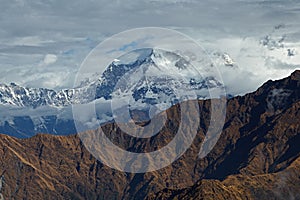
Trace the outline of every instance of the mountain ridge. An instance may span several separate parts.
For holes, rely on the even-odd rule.
[[[220,138],[213,150],[203,159],[198,158],[199,145],[203,140],[209,123],[210,107],[210,100],[199,101],[201,125],[190,149],[178,160],[171,165],[158,171],[141,174],[133,174],[121,172],[107,167],[97,160],[87,151],[77,135],[63,136],[57,136],[41,134],[27,139],[19,139],[4,135],[0,135],[1,144],[0,149],[0,172],[6,170],[4,177],[5,182],[0,192],[4,197],[13,199],[26,198],[33,199],[37,197],[45,199],[150,199],[224,199],[228,198],[237,199],[297,199],[299,194],[300,174],[300,151],[298,147],[300,130],[299,122],[300,116],[299,86],[300,78],[300,71],[296,71],[290,77],[277,81],[267,83],[255,92],[228,100],[227,105],[226,121]],[[173,137],[179,110],[177,105],[166,111],[173,122],[158,134],[158,138],[150,140],[138,141],[127,136],[112,124],[101,127],[114,143],[125,149],[137,151],[141,148],[148,150],[154,147],[161,148]],[[276,102],[271,101],[272,109],[268,103],[269,94],[275,89],[293,89],[292,93],[282,101],[286,106],[277,106]]]
[[[73,116],[73,111],[74,105],[89,105],[96,104],[97,110],[97,121],[101,124],[110,122],[114,113],[119,112],[109,108],[111,104],[119,106],[124,104],[114,101],[130,102],[131,109],[136,109],[148,110],[149,105],[156,107],[157,112],[163,111],[186,98],[201,99],[206,99],[210,97],[209,89],[224,89],[222,84],[213,76],[199,76],[196,69],[190,64],[188,60],[176,53],[155,49],[141,49],[143,50],[134,51],[119,58],[119,60],[114,60],[109,66],[105,68],[103,74],[95,74],[87,79],[82,80],[79,85],[71,89],[55,90],[44,88],[31,88],[23,87],[13,83],[9,85],[0,84],[0,132],[19,137],[29,137],[39,132],[67,135],[71,132],[76,133],[75,120]]]
[[[116,85],[120,78],[130,71],[142,65],[153,65],[158,68],[163,67],[174,67],[182,70],[188,68],[190,64],[188,60],[173,52],[169,52],[155,49],[145,49],[137,51],[141,55],[134,60],[127,63],[122,63],[121,60],[114,61],[104,70],[103,74],[100,75],[96,73],[92,79],[82,81],[80,85],[73,88],[58,90],[43,88],[35,88],[23,87],[15,83],[5,84],[0,84],[0,104],[21,107],[27,107],[36,108],[42,106],[49,106],[61,108],[62,107],[74,104],[88,103],[99,98],[110,99]],[[199,84],[206,88],[205,83],[210,84],[208,80],[213,80],[217,82],[213,77],[207,77]],[[199,83],[193,79],[193,85],[197,85]]]

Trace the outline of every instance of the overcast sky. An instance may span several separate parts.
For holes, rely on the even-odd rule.
[[[208,1],[186,0],[104,0],[100,1],[96,0],[51,0],[47,1],[35,0],[16,0],[6,1],[2,0],[0,10],[0,83],[6,83],[15,82],[22,85],[33,87],[63,88],[72,87],[75,75],[82,61],[95,46],[104,39],[112,35],[132,28],[153,26],[175,29],[192,37],[202,46],[210,52],[228,53],[238,65],[239,69],[235,71],[225,71],[226,76],[235,73],[231,80],[243,81],[245,76],[249,79],[240,93],[253,90],[266,80],[280,78],[286,76],[295,69],[300,68],[300,0],[212,0]],[[268,35],[270,41],[266,44],[260,41]],[[234,84],[228,80],[228,84]],[[289,50],[293,54],[288,54]]]

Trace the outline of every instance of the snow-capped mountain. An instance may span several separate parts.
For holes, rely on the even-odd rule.
[[[11,132],[14,134],[31,133],[31,135],[38,132],[57,133],[57,126],[63,134],[75,130],[71,112],[71,105],[76,104],[88,104],[92,102],[109,102],[115,100],[122,106],[124,102],[130,102],[130,106],[135,109],[137,108],[142,109],[148,105],[155,105],[163,110],[185,99],[202,99],[209,98],[209,93],[208,88],[221,88],[224,86],[214,77],[209,75],[202,77],[201,70],[196,68],[186,59],[176,53],[157,49],[143,49],[132,52],[114,60],[105,70],[101,75],[97,74],[84,81],[78,86],[71,89],[66,89],[58,91],[44,88],[31,88],[23,87],[13,83],[9,85],[0,84],[0,105],[3,109],[8,111],[6,116],[1,119],[2,120],[0,128],[5,132]],[[110,119],[112,113],[100,109],[102,113],[97,113],[101,122]]]
[[[238,66],[234,59],[229,54],[225,52],[216,52],[214,51],[210,53],[210,56],[213,61],[213,63],[217,66],[221,68],[227,67],[232,68],[238,68]]]
[[[22,87],[14,83],[12,83],[9,85],[0,84],[0,103],[6,105],[11,105],[21,107],[32,107],[34,108],[47,105],[60,107],[65,106],[70,104],[74,95],[75,90],[69,89],[71,90],[64,90],[58,91],[42,88],[30,88]]]
[[[4,105],[9,105],[21,107],[29,107],[36,108],[42,106],[62,107],[74,104],[88,103],[96,99],[103,98],[107,100],[112,98],[112,94],[116,95],[118,93],[114,91],[118,83],[120,88],[120,79],[127,79],[126,83],[122,83],[124,88],[124,92],[131,95],[136,101],[142,98],[150,98],[151,94],[156,98],[161,95],[169,95],[183,88],[185,93],[190,86],[190,90],[200,90],[209,87],[220,87],[222,84],[212,76],[206,77],[201,77],[197,70],[186,60],[177,54],[161,50],[145,49],[134,52],[139,55],[135,60],[128,63],[122,61],[126,61],[124,57],[112,62],[100,77],[96,74],[93,79],[83,82],[79,87],[72,89],[66,89],[58,91],[44,88],[29,88],[20,86],[12,82],[10,85],[0,84],[0,103]],[[128,80],[134,81],[132,77],[141,79],[134,86]],[[206,96],[197,96],[200,98],[206,98]],[[127,76],[130,71],[130,77]],[[231,63],[234,61],[226,61]]]
[[[123,99],[125,103],[129,101],[132,108],[137,107],[141,108],[143,104],[157,105],[163,110],[185,99],[203,99],[209,97],[208,88],[215,88],[222,87],[222,84],[212,76],[202,77],[198,69],[194,67],[191,63],[176,53],[155,49],[150,51],[150,54],[142,61],[137,63],[137,65],[131,65],[131,67],[126,67],[126,70],[117,75],[118,78],[111,82],[110,88],[114,90],[110,93],[114,99]],[[123,70],[122,64],[120,65],[114,65],[113,71],[119,71],[120,66]]]

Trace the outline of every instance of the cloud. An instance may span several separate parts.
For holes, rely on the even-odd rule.
[[[292,0],[281,1],[223,0],[200,1],[192,0],[171,0],[153,1],[143,0],[136,1],[132,0],[110,0],[92,1],[74,0],[71,4],[65,0],[41,1],[13,0],[8,2],[2,2],[0,10],[0,81],[5,83],[14,82],[37,87],[41,86],[39,81],[42,80],[42,85],[60,88],[72,87],[72,81],[81,63],[91,50],[97,44],[113,34],[132,28],[152,26],[171,28],[182,32],[197,40],[205,49],[228,53],[239,65],[241,72],[236,73],[242,76],[250,76],[254,83],[251,88],[255,88],[262,81],[266,79],[275,78],[288,75],[293,68],[299,66],[299,55],[287,58],[287,47],[294,49],[296,53],[300,52],[300,44],[296,41],[300,41],[300,16],[299,12],[300,2]],[[260,39],[269,34],[276,41],[277,34],[281,36],[285,35],[285,49],[277,49],[273,51],[269,51],[259,44]],[[51,69],[41,71],[37,70],[41,61],[46,65],[51,65]],[[272,30],[280,24],[285,25],[278,30]],[[29,77],[24,78],[24,74]]]
[[[47,54],[44,59],[43,62],[46,66],[47,65],[55,63],[57,60],[57,56],[53,54]]]

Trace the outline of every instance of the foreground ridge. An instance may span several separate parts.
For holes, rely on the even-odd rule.
[[[235,97],[227,101],[227,110],[226,119],[222,134],[217,144],[207,157],[201,159],[197,158],[198,150],[209,124],[210,100],[199,101],[200,115],[201,122],[199,131],[190,149],[178,160],[171,165],[158,171],[142,174],[130,174],[108,168],[98,161],[87,151],[77,135],[63,136],[57,136],[41,134],[28,139],[19,139],[5,135],[0,135],[0,172],[6,171],[1,176],[2,187],[0,192],[5,199],[133,199],[300,199],[300,151],[299,147],[300,139],[300,127],[299,123],[300,115],[300,71],[298,70],[288,77],[277,81],[269,81],[256,91],[241,97]],[[125,149],[138,152],[142,149],[149,151],[164,146],[171,140],[178,125],[179,114],[179,106],[174,106],[166,111],[173,122],[159,133],[157,137],[150,140],[137,140],[128,136],[113,124],[105,124],[102,128],[112,141]]]

